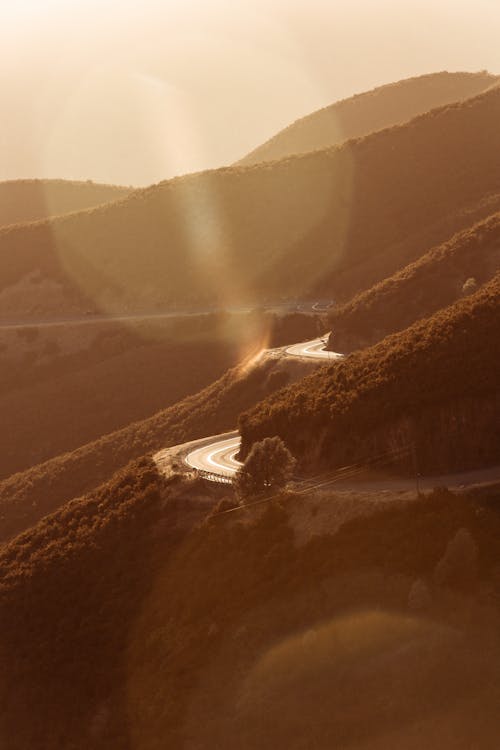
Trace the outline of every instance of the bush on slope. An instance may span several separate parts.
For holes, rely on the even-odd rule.
[[[431,250],[416,261],[368,290],[357,295],[349,302],[332,310],[329,316],[329,324],[332,331],[331,348],[344,352],[374,343],[389,334],[406,328],[417,320],[428,316],[460,299],[467,291],[464,287],[469,279],[473,279],[477,287],[490,280],[500,268],[500,215],[498,213],[460,233],[444,244]]]
[[[246,455],[253,443],[267,436],[279,435],[302,465],[316,468],[340,466],[413,444],[421,472],[463,470],[497,462],[500,448],[500,340],[498,334],[500,319],[500,274],[493,280],[476,293],[370,348],[357,352],[328,368],[322,368],[302,381],[283,390],[241,417],[242,455]],[[411,457],[404,462],[412,467]]]

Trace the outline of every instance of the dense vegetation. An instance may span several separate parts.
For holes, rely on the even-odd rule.
[[[500,208],[500,87],[464,102],[432,111],[401,126],[393,127],[337,147],[254,166],[228,168],[181,177],[131,194],[128,198],[89,211],[0,231],[0,310],[6,298],[11,315],[33,315],[33,305],[39,315],[44,308],[61,312],[91,309],[156,309],[171,305],[230,304],[250,300],[310,294],[332,297],[348,296],[379,281],[455,233]],[[36,270],[38,291],[25,285]]]
[[[321,535],[300,548],[295,547],[285,506],[271,505],[264,514],[240,524],[229,515],[193,529],[208,507],[196,485],[173,480],[168,486],[144,459],[123,471],[88,497],[71,503],[7,545],[0,555],[0,739],[11,750],[46,749],[56,747],[154,750],[164,747],[192,750],[196,747],[297,749],[314,740],[314,747],[362,747],[366,750],[437,747],[449,750],[492,747],[499,730],[497,705],[500,695],[498,570],[497,543],[500,526],[497,504],[438,492],[427,498],[345,523],[334,536]],[[450,575],[450,549],[460,536],[471,539],[474,566],[465,569],[455,559],[455,577]]]
[[[498,462],[500,446],[500,339],[498,335],[500,320],[500,274],[474,294],[368,349],[357,352],[332,366],[322,368],[300,382],[281,391],[241,417],[242,455],[246,455],[253,443],[267,436],[279,435],[303,466],[339,466],[410,445],[414,445],[414,457],[421,472],[444,472],[478,467]],[[405,467],[415,469],[412,458],[404,459]]]
[[[428,316],[449,305],[469,292],[468,286],[474,289],[492,278],[500,268],[500,213],[491,217],[460,233],[444,244],[431,250],[413,263],[358,295],[345,304],[334,308],[329,315],[329,324],[332,331],[331,349],[343,352],[371,344],[396,331],[402,330],[417,320]]]
[[[295,314],[282,316],[255,312],[251,314],[230,315],[226,313],[124,323],[104,322],[41,328],[30,327],[0,332],[0,410],[5,438],[0,456],[0,479],[85,444],[106,434],[148,417],[206,386],[262,345],[279,345],[317,336],[319,322],[315,316]]]
[[[294,122],[240,160],[238,164],[250,164],[277,159],[296,153],[301,153],[338,144],[355,137],[359,137],[409,120],[434,108],[474,96],[499,81],[498,77],[485,73],[456,73],[440,72],[408,79],[376,88],[371,91],[356,95],[314,112]]]
[[[0,226],[30,222],[45,219],[67,213],[92,208],[101,204],[118,200],[125,197],[132,192],[132,188],[101,184],[90,181],[84,182],[63,180],[35,179],[25,179],[0,182]]]

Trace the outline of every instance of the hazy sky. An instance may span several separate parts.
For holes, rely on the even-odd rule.
[[[0,125],[0,179],[23,177],[65,177],[141,185],[155,182],[175,174],[231,163],[298,117],[346,96],[406,77],[439,70],[488,70],[500,74],[500,0],[242,0],[0,0],[0,70],[3,104]]]

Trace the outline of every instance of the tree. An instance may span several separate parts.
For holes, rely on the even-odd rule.
[[[252,496],[257,496],[269,491],[276,491],[284,487],[291,477],[297,462],[280,437],[276,436],[271,438],[266,438],[254,444],[246,460],[236,476],[234,484],[238,495],[244,500]]]

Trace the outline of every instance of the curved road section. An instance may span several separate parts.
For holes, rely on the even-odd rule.
[[[230,483],[242,465],[236,458],[241,444],[241,438],[236,431],[202,439],[178,447],[182,449],[185,463],[211,481]],[[378,480],[374,478],[352,478],[341,469],[331,476],[320,478],[320,486],[325,487],[335,484],[337,488],[377,491],[386,490],[390,486],[394,491],[412,489],[415,485],[415,479],[384,479]],[[430,490],[436,486],[436,481],[449,487],[465,488],[471,485],[487,482],[500,482],[500,466],[489,469],[473,471],[438,477],[420,478],[420,490]],[[325,351],[326,337],[307,342],[297,344],[277,351],[289,356],[305,357],[333,361],[342,358],[342,354]],[[156,457],[161,457],[162,451]]]
[[[200,440],[197,448],[195,443],[193,449],[188,452],[184,459],[185,463],[208,479],[214,481],[231,481],[243,464],[236,458],[240,448],[241,440],[240,436],[236,434],[232,436],[214,436],[213,441],[207,444],[207,439]],[[329,337],[325,336],[313,340],[293,345],[280,351],[289,356],[319,359],[325,361],[333,361],[343,357],[344,355],[324,350]]]
[[[185,458],[185,462],[192,468],[202,473],[207,475],[207,478],[219,476],[232,479],[242,465],[236,458],[241,444],[241,438],[239,435],[228,439],[218,440],[208,445],[204,445],[189,452]]]
[[[304,357],[324,360],[327,361],[334,361],[343,357],[345,355],[331,351],[324,350],[327,343],[327,337],[322,337],[306,342],[293,345],[285,349],[285,354],[291,356]]]

